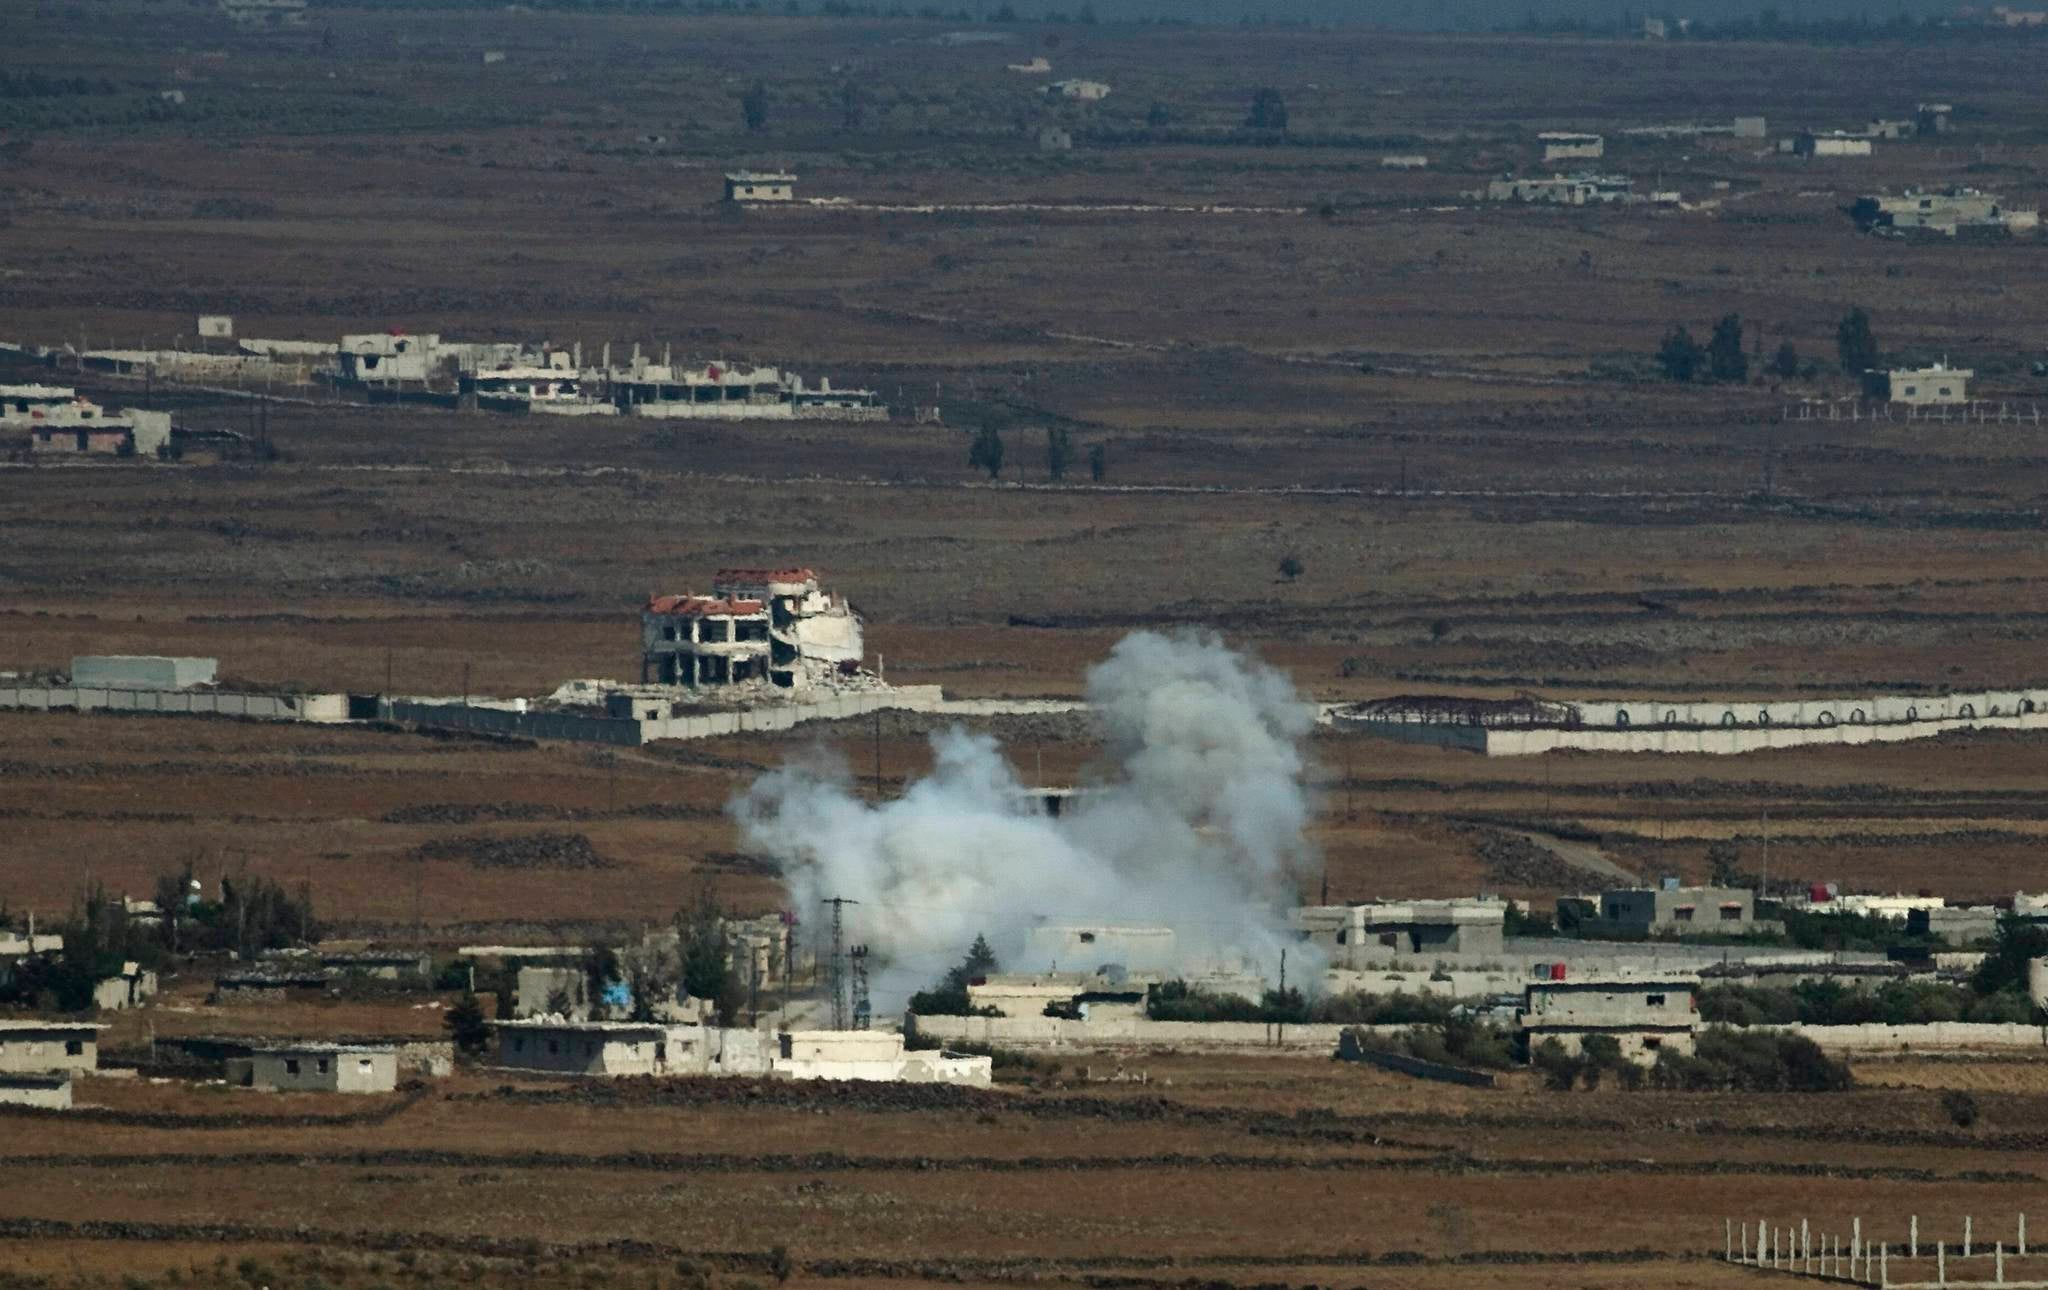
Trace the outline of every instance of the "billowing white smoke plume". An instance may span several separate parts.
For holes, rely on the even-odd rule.
[[[1206,633],[1137,633],[1124,638],[1087,676],[1087,697],[1103,738],[1103,762],[1061,817],[1048,817],[1015,776],[994,739],[957,728],[931,737],[936,766],[897,799],[875,806],[863,801],[846,767],[819,753],[762,776],[730,806],[748,847],[782,862],[799,916],[816,927],[822,898],[839,894],[862,902],[847,912],[849,941],[865,941],[885,969],[875,987],[877,1009],[891,1007],[958,961],[976,933],[986,933],[1005,970],[1045,970],[1029,951],[1031,928],[1045,922],[1172,927],[1182,973],[1239,965],[1271,975],[1308,847],[1306,832],[1312,811],[1301,744],[1315,718],[1284,675]],[[1091,969],[1092,962],[1061,962],[1062,969]]]

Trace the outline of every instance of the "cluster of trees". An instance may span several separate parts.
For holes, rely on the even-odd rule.
[[[1931,982],[1889,981],[1875,990],[1860,989],[1835,980],[1808,981],[1788,988],[1719,986],[1702,990],[1697,997],[1700,1016],[1708,1023],[1742,1026],[1777,1024],[1837,1025],[1874,1023],[1905,1024],[1951,1021],[1988,1022],[2028,1022],[2034,1009],[2025,994],[2006,989],[1981,994],[1973,989]]]
[[[1827,1058],[1817,1045],[1803,1036],[1777,1032],[1743,1032],[1716,1025],[1698,1033],[1695,1054],[1686,1055],[1669,1048],[1660,1051],[1654,1064],[1646,1068],[1623,1057],[1618,1041],[1609,1035],[1587,1035],[1579,1052],[1570,1054],[1556,1038],[1547,1038],[1530,1050],[1531,1061],[1551,1090],[1568,1091],[1575,1087],[1596,1088],[1609,1074],[1623,1087],[1705,1091],[1786,1092],[1832,1092],[1852,1088],[1853,1078],[1845,1063]]]
[[[1173,979],[1155,987],[1147,999],[1147,1015],[1151,1020],[1208,1022],[1225,1021],[1302,1024],[1384,1025],[1446,1025],[1454,1019],[1455,1004],[1435,996],[1402,994],[1379,995],[1354,993],[1308,999],[1298,988],[1266,990],[1258,1001],[1238,995],[1218,995]]]
[[[1706,344],[1702,346],[1682,323],[1671,326],[1655,354],[1655,362],[1666,378],[1677,383],[1743,383],[1749,378],[1751,361],[1743,346],[1743,321],[1738,313],[1729,313],[1717,321]],[[1855,306],[1840,321],[1837,328],[1837,356],[1841,371],[1860,380],[1883,363],[1867,311]],[[1778,379],[1790,379],[1800,374],[1803,360],[1790,340],[1781,343],[1765,369]]]
[[[1367,1048],[1396,1053],[1435,1063],[1472,1069],[1507,1070],[1519,1065],[1516,1037],[1496,1027],[1453,1014],[1437,1024],[1418,1026],[1390,1035],[1356,1032],[1357,1042]]]
[[[1007,452],[999,420],[992,418],[984,421],[969,442],[968,463],[971,468],[986,471],[991,481],[999,478],[1006,459]],[[1060,425],[1046,429],[1046,466],[1048,479],[1054,483],[1064,480],[1075,459],[1075,447],[1069,430]],[[1099,443],[1088,446],[1086,460],[1092,481],[1100,483],[1107,477],[1106,446]]]
[[[158,877],[152,892],[160,916],[146,919],[129,915],[123,898],[96,882],[82,889],[67,919],[46,929],[63,937],[62,953],[26,959],[0,986],[0,1005],[32,1006],[40,1010],[74,1012],[91,1008],[94,987],[132,961],[155,970],[175,956],[207,952],[232,952],[243,958],[316,939],[320,933],[308,885],[293,893],[266,877],[245,875],[221,880],[219,900],[208,901],[193,893],[194,868],[190,863]]]

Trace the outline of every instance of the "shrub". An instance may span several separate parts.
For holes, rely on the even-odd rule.
[[[1956,1126],[1966,1129],[1971,1128],[1979,1119],[1979,1108],[1974,1096],[1959,1089],[1944,1092],[1940,1100],[1942,1108]]]

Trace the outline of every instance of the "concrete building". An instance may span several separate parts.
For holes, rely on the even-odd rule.
[[[1429,164],[1428,156],[1421,154],[1386,154],[1381,157],[1379,164],[1382,169],[1395,170],[1425,170]]]
[[[1968,369],[1951,369],[1939,363],[1927,368],[1890,370],[1887,375],[1888,395],[1891,402],[1919,406],[1963,404],[1968,402],[1967,382],[1975,373]]]
[[[1796,155],[1811,157],[1869,157],[1874,152],[1871,137],[1840,131],[1821,132],[1805,131],[1792,137],[1789,151]]]
[[[1945,102],[1920,102],[1916,108],[1916,121],[1920,134],[1945,134],[1952,129],[1953,106]]]
[[[101,1028],[95,1024],[24,1019],[20,1020],[0,1020],[0,1073],[42,1073],[58,1071],[89,1071],[97,1068],[97,1036]]]
[[[139,1006],[158,993],[158,975],[131,961],[124,963],[121,971],[98,982],[94,990],[94,1006],[103,1011],[117,1011]]]
[[[1519,1020],[1532,1053],[1544,1040],[1555,1039],[1572,1055],[1580,1052],[1587,1037],[1597,1034],[1612,1036],[1620,1045],[1624,1058],[1643,1064],[1653,1063],[1660,1050],[1691,1054],[1699,1024],[1694,995],[1697,979],[1672,977],[1664,979],[1628,979],[1544,980],[1527,984]]]
[[[199,315],[196,321],[196,334],[201,341],[216,340],[231,340],[235,337],[232,316],[224,315]]]
[[[628,367],[605,372],[605,378],[619,410],[639,417],[729,420],[779,420],[802,419],[861,421],[887,421],[888,409],[874,390],[834,386],[828,377],[810,386],[802,376],[776,368],[712,362],[699,369],[648,363],[636,358]]]
[[[78,405],[83,404],[96,418],[101,410],[89,401],[81,400],[73,387],[31,384],[0,384],[0,427],[30,427],[39,422],[64,423],[75,422],[79,417]]]
[[[1755,140],[1767,137],[1767,119],[1763,116],[1738,116],[1733,119],[1732,134],[1734,138]]]
[[[642,613],[643,658],[641,680],[734,694],[763,689],[801,692],[830,686],[835,678],[857,674],[863,652],[862,619],[843,597],[821,590],[816,572],[806,568],[772,570],[726,569],[713,576],[711,595],[658,595],[649,598]]]
[[[559,1016],[575,1021],[589,1020],[593,1007],[588,970],[582,953],[556,959],[520,962],[516,970],[513,1018],[524,1019],[545,1016]]]
[[[1579,174],[1494,180],[1478,195],[1489,201],[1580,206],[1599,204],[1631,204],[1640,200],[1633,192],[1633,181],[1624,176]]]
[[[1292,924],[1305,940],[1323,949],[1331,967],[1354,968],[1409,956],[1499,955],[1503,950],[1506,903],[1491,899],[1444,899],[1302,907],[1292,911]]]
[[[770,1074],[780,1078],[951,1084],[988,1088],[992,1083],[992,1058],[949,1054],[939,1050],[906,1051],[902,1034],[885,1031],[791,1031],[778,1035],[778,1054],[773,1061]]]
[[[497,1065],[511,1068],[563,1074],[613,1076],[668,1074],[672,1057],[684,1066],[682,1050],[672,1042],[672,1033],[676,1028],[660,1023],[573,1021],[558,1016],[494,1022],[498,1044]]]
[[[396,1089],[398,1061],[396,1048],[385,1046],[361,1046],[315,1043],[296,1043],[254,1047],[247,1058],[230,1058],[227,1063],[229,1083],[270,1091],[304,1091],[350,1093],[384,1093]]]
[[[1164,926],[1047,922],[1027,930],[1023,964],[1035,970],[1062,970],[1089,973],[1111,965],[1128,972],[1167,972],[1179,966],[1174,930]]]
[[[370,385],[394,385],[404,381],[424,382],[437,372],[439,337],[433,334],[411,335],[396,329],[383,333],[343,335],[339,347],[340,379],[346,382]]]
[[[1038,150],[1042,153],[1054,153],[1072,151],[1073,139],[1070,131],[1060,126],[1048,125],[1039,128],[1036,137]]]
[[[499,1066],[547,1073],[596,1076],[716,1075],[988,1085],[991,1079],[990,1059],[952,1056],[936,1051],[905,1051],[901,1034],[883,1031],[797,1031],[778,1034],[754,1030],[686,1024],[610,1022],[570,1022],[556,1017],[496,1023]]]
[[[1870,230],[1926,231],[1952,237],[1973,232],[2027,232],[2040,228],[2039,208],[2010,206],[2001,197],[1962,185],[1931,192],[1909,189],[1900,195],[1878,194],[1861,197],[1852,211],[1861,225]]]
[[[1940,906],[1911,909],[1906,918],[1908,934],[1928,936],[1954,946],[1964,946],[1992,940],[1996,935],[2001,911],[1993,906],[1956,907]]]
[[[70,665],[70,678],[75,687],[95,686],[128,689],[177,690],[213,684],[217,674],[217,660],[210,658],[171,656],[73,656]]]
[[[524,365],[512,365],[477,371],[464,379],[464,389],[473,394],[479,409],[558,415],[618,415],[619,409],[614,403],[593,398],[584,390],[579,373],[547,367]]]
[[[791,202],[795,200],[794,185],[797,178],[793,173],[777,171],[773,172],[738,171],[725,174],[724,199],[729,202]]]
[[[1145,1015],[1149,985],[1157,976],[1134,977],[1124,973],[1047,972],[998,974],[968,984],[969,1007],[976,1012],[991,1008],[997,1015],[1007,1017],[1056,1016],[1098,1021],[1113,1018],[1139,1018]]]
[[[1036,56],[1024,63],[1014,63],[1006,65],[1007,70],[1017,73],[1030,75],[1049,74],[1052,69],[1050,62],[1044,56]]]
[[[1747,888],[1721,887],[1681,887],[1674,878],[1657,887],[1608,890],[1600,896],[1600,919],[1620,930],[1641,935],[1740,934],[1753,930],[1755,922],[1754,892]]]
[[[1048,96],[1088,102],[1098,101],[1108,96],[1112,87],[1105,83],[1081,79],[1068,79],[1052,83],[1045,87],[1045,92]]]
[[[1537,135],[1544,148],[1543,159],[1545,163],[1577,159],[1597,159],[1604,156],[1604,139],[1602,135],[1568,132],[1545,132]]]
[[[0,1106],[16,1106],[58,1110],[70,1109],[73,1104],[71,1072],[58,1073],[16,1073],[0,1074]]]

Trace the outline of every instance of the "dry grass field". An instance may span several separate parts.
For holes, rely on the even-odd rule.
[[[92,1107],[14,1137],[0,1187],[6,1243],[16,1278],[45,1275],[53,1285],[152,1284],[506,1285],[548,1274],[595,1285],[750,1285],[783,1275],[799,1283],[1342,1284],[1465,1287],[1515,1284],[1733,1286],[1747,1277],[1715,1263],[1724,1215],[1843,1229],[1858,1215],[1872,1239],[1902,1240],[1905,1215],[1953,1241],[1968,1214],[1982,1240],[2010,1239],[2013,1215],[2038,1186],[2039,1080],[1986,1083],[1972,1066],[1915,1069],[1860,1092],[1799,1097],[1545,1092],[1517,1077],[1499,1091],[1451,1090],[1322,1060],[1165,1054],[1143,1061],[1149,1084],[1089,1082],[1109,1061],[1075,1052],[1057,1069],[988,1093],[636,1081],[596,1089],[463,1078],[383,1099],[277,1096],[96,1078],[81,1087]],[[1973,1087],[1984,1113],[1974,1129],[1955,1130],[1937,1103],[1941,1087]]]
[[[1852,391],[1834,362],[1836,320],[1862,305],[1891,355],[1974,366],[1985,398],[2047,404],[2048,241],[1908,242],[1860,236],[1842,208],[1877,187],[1970,183],[2036,206],[2048,169],[2037,43],[1694,44],[1097,24],[1016,25],[1001,44],[944,44],[954,24],[913,19],[316,7],[301,31],[237,32],[196,4],[40,1],[0,15],[9,65],[110,84],[90,94],[0,97],[0,342],[189,345],[197,313],[232,313],[240,336],[321,339],[386,328],[771,363],[944,410],[947,425],[658,425],[360,405],[305,387],[269,404],[0,359],[0,380],[69,380],[110,405],[153,399],[192,429],[266,430],[276,459],[52,465],[0,442],[0,670],[61,671],[77,653],[206,654],[252,686],[542,696],[566,678],[634,675],[639,603],[733,565],[809,563],[858,605],[887,676],[971,696],[1066,696],[1128,630],[1206,628],[1282,667],[1318,701],[1407,693],[1776,696],[2048,683],[2048,429],[1781,418],[1788,406]],[[1061,1052],[1056,1066],[986,1094],[678,1083],[585,1090],[470,1074],[390,1099],[285,1098],[144,1080],[85,1080],[76,1115],[0,1117],[0,1287],[626,1285],[754,1290],[773,1284],[1735,1287],[1755,1276],[1716,1265],[1724,1217],[1953,1232],[1967,1214],[1993,1240],[2037,1192],[2048,1064],[1866,1061],[1853,1093],[1808,1096],[1453,1090],[1315,1059],[1151,1054],[1146,1085],[1094,1081],[1116,1058]],[[724,805],[764,770],[822,743],[891,793],[929,766],[933,721],[903,717],[636,750],[201,720],[0,713],[0,910],[60,918],[89,882],[140,895],[178,865],[310,886],[319,917],[344,934],[434,945],[607,935],[666,918],[704,888],[747,913],[785,902],[777,872],[741,850]],[[1316,843],[1333,898],[1498,892],[1545,899],[1601,880],[1587,863],[1703,879],[1719,841],[1773,876],[1980,899],[2043,887],[2048,742],[2010,734],[1721,758],[1572,755],[1502,760],[1318,734]],[[115,1050],[188,1034],[435,1034],[436,1010],[361,999],[228,1010],[190,973],[108,1035]],[[1487,209],[1463,196],[1505,170],[1536,174],[1538,130],[1606,131],[1609,168],[1685,195],[1686,211]],[[1752,140],[1626,137],[1628,127],[1766,114],[1773,135],[1903,115],[1930,97],[1958,103],[1955,135],[1879,145],[1869,161],[1798,162]],[[1806,365],[1794,378],[1678,388],[1649,359],[1673,322],[1700,336],[1737,311],[1760,361],[1790,341]],[[1098,751],[1080,720],[984,720],[1027,780],[1070,783]],[[495,868],[418,857],[432,841],[580,834],[603,869]],[[785,164],[819,205],[735,211],[716,202],[722,171]],[[1055,106],[1005,64],[1033,56],[1116,87],[1099,106]],[[1044,433],[1104,449],[1107,476],[1047,479]],[[1256,87],[1280,88],[1293,118],[1284,143],[1238,128]],[[967,431],[999,422],[1009,461],[995,484],[967,466]],[[1071,126],[1072,153],[1039,154],[1039,124]],[[1959,1088],[1983,1113],[1959,1130],[1939,1099]],[[749,131],[738,100],[760,79],[769,119]],[[1427,152],[1427,171],[1382,170],[1385,152]]]

